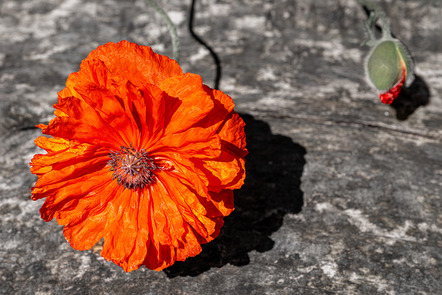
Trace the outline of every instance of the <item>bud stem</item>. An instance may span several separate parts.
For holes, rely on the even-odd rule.
[[[391,38],[391,32],[389,22],[387,17],[383,9],[379,5],[368,0],[357,0],[358,3],[366,8],[371,11],[368,19],[365,25],[365,27],[369,36],[370,41],[376,40],[374,34],[372,30],[374,25],[379,18],[382,25],[382,35],[383,39],[387,39]]]
[[[149,5],[159,13],[166,22],[168,27],[169,32],[171,36],[173,48],[173,59],[177,61],[179,64],[179,41],[175,26],[174,25],[171,20],[167,14],[155,1],[151,0],[146,0]]]

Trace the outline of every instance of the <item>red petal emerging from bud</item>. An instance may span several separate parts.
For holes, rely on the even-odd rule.
[[[382,103],[386,104],[390,104],[398,97],[405,82],[406,78],[406,69],[404,65],[402,68],[402,77],[400,81],[392,88],[386,92],[381,93],[380,92],[379,97]]]

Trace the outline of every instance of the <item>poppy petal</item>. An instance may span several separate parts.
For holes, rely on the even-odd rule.
[[[110,215],[107,220],[103,249],[101,255],[107,260],[111,260],[122,267],[127,272],[137,269],[144,261],[146,255],[149,238],[149,233],[146,220],[148,210],[146,196],[141,193],[128,190],[123,190],[118,193],[111,203]]]
[[[159,87],[170,96],[180,98],[181,103],[179,109],[173,114],[169,123],[166,127],[166,134],[174,134],[189,129],[190,127],[206,117],[214,107],[214,103],[209,95],[204,90],[201,77],[197,75],[189,73],[179,76],[173,77],[163,80]]]
[[[108,195],[110,200],[117,194],[118,187],[112,183],[106,183],[106,185],[101,186],[90,192],[88,197],[79,199],[78,200],[75,207],[75,212],[65,210],[57,214],[57,220],[59,224],[64,224],[65,226],[63,232],[68,242],[70,243],[72,247],[78,250],[84,250],[89,249],[105,236],[106,232],[106,225],[110,217],[112,207],[110,202],[101,202],[97,195],[101,194]]]
[[[50,121],[49,125],[41,131],[45,134],[51,135],[55,137],[68,138],[87,143],[105,145],[109,147],[118,147],[122,145],[129,145],[129,143],[124,141],[120,134],[107,123],[103,119],[95,110],[83,101],[75,97],[69,97],[65,98],[60,98],[59,103],[53,106],[64,112],[68,116],[57,117]]]
[[[183,75],[181,68],[176,61],[165,56],[154,53],[150,47],[142,46],[124,40],[117,43],[110,42],[97,48],[97,49],[91,52],[85,60],[96,59],[101,60],[106,66],[110,72],[114,74],[117,78],[130,77],[131,82],[137,85],[142,85],[147,84],[158,85],[166,78]]]

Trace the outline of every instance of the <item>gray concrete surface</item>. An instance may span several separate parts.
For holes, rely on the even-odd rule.
[[[221,89],[233,98],[247,125],[249,155],[246,185],[235,194],[236,211],[227,219],[221,237],[204,247],[202,254],[161,272],[141,268],[128,274],[119,267],[101,258],[98,249],[80,252],[72,249],[62,236],[62,228],[54,221],[47,223],[40,219],[39,209],[43,201],[30,201],[30,190],[36,179],[29,171],[28,162],[38,150],[33,143],[40,131],[28,127],[51,119],[58,91],[62,89],[68,74],[77,70],[82,59],[100,44],[124,39],[153,47],[158,53],[172,55],[171,44],[166,25],[160,17],[142,1],[93,0],[0,0],[0,294],[387,294],[441,294],[442,226],[441,204],[442,188],[442,38],[442,1],[380,1],[391,21],[393,32],[409,47],[416,61],[417,81],[393,107],[381,104],[376,95],[366,83],[361,65],[368,49],[360,45],[365,38],[361,23],[366,15],[354,0],[325,1],[201,0],[196,4],[195,31],[213,47],[222,62]],[[181,64],[184,70],[200,74],[207,85],[213,85],[215,67],[208,51],[193,40],[187,29],[189,1],[158,1],[169,13],[178,30],[182,44]]]

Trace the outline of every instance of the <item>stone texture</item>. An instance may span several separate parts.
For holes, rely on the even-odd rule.
[[[414,1],[380,1],[391,21],[392,30],[409,48],[415,59],[418,78],[393,107],[383,105],[366,83],[361,65],[368,49],[360,45],[365,39],[361,24],[366,15],[354,0],[308,1],[209,0],[197,1],[194,30],[217,51],[222,64],[221,89],[233,97],[247,124],[249,154],[246,185],[235,194],[236,210],[227,220],[221,236],[206,246],[200,255],[161,272],[139,269],[128,274],[100,257],[98,248],[81,252],[72,249],[62,236],[62,228],[54,221],[47,223],[41,220],[38,211],[43,201],[30,201],[30,190],[36,179],[29,171],[28,162],[38,150],[32,142],[40,133],[31,126],[52,118],[52,106],[69,73],[77,70],[82,59],[99,44],[124,39],[152,46],[158,53],[171,55],[171,44],[166,25],[160,17],[142,1],[28,0],[2,0],[0,4],[0,249],[0,294],[377,294],[437,294],[441,291],[442,227],[441,210],[442,182],[442,75],[441,2],[428,0]],[[215,68],[209,53],[191,38],[187,28],[189,1],[158,1],[170,14],[178,29],[182,45],[181,63],[184,70],[200,74],[208,85],[213,85]]]

